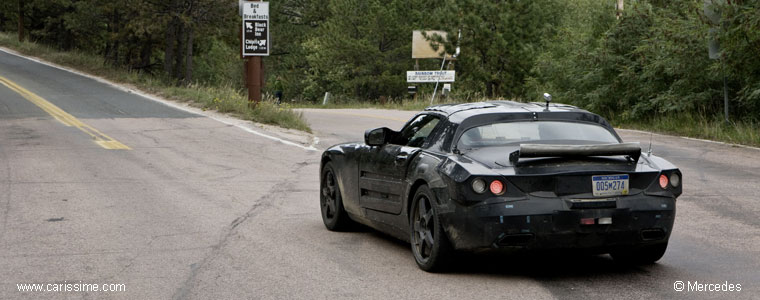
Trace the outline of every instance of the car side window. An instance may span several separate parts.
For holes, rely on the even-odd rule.
[[[410,146],[411,147],[420,147],[433,130],[440,120],[439,118],[433,115],[420,115],[415,118],[405,127],[401,131],[394,141],[394,144]]]

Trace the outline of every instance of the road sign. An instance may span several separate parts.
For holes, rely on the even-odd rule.
[[[412,83],[425,83],[448,82],[455,82],[455,71],[451,70],[452,71],[407,71],[407,82]]]
[[[268,56],[270,48],[269,25],[269,2],[250,2],[246,1],[242,3],[242,18],[243,22],[242,51],[244,57],[251,56]]]
[[[443,58],[445,50],[443,45],[432,40],[435,35],[440,36],[445,43],[447,40],[447,32],[443,31],[426,31],[414,30],[412,37],[412,59],[437,58]],[[446,60],[455,60],[455,58],[450,54],[446,54]],[[434,50],[431,44],[437,44],[437,50]]]

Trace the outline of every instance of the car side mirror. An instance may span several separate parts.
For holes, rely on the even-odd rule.
[[[390,132],[392,131],[386,127],[382,127],[380,128],[366,130],[364,136],[365,140],[365,144],[372,146],[379,146],[383,145],[387,143],[391,136]]]

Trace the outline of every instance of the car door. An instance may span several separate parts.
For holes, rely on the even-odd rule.
[[[397,134],[385,145],[371,147],[364,152],[360,160],[359,173],[360,203],[362,207],[393,214],[399,214],[403,206],[402,196],[404,188],[405,177],[411,160],[425,142],[440,120],[438,116],[430,114],[421,114],[416,116]]]

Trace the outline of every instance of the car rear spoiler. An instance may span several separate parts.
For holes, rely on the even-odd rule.
[[[533,144],[521,144],[519,150],[510,153],[509,160],[516,165],[520,158],[558,157],[564,157],[571,158],[595,156],[611,156],[626,155],[636,163],[641,155],[641,149],[639,143],[619,143],[616,144],[580,145]]]

